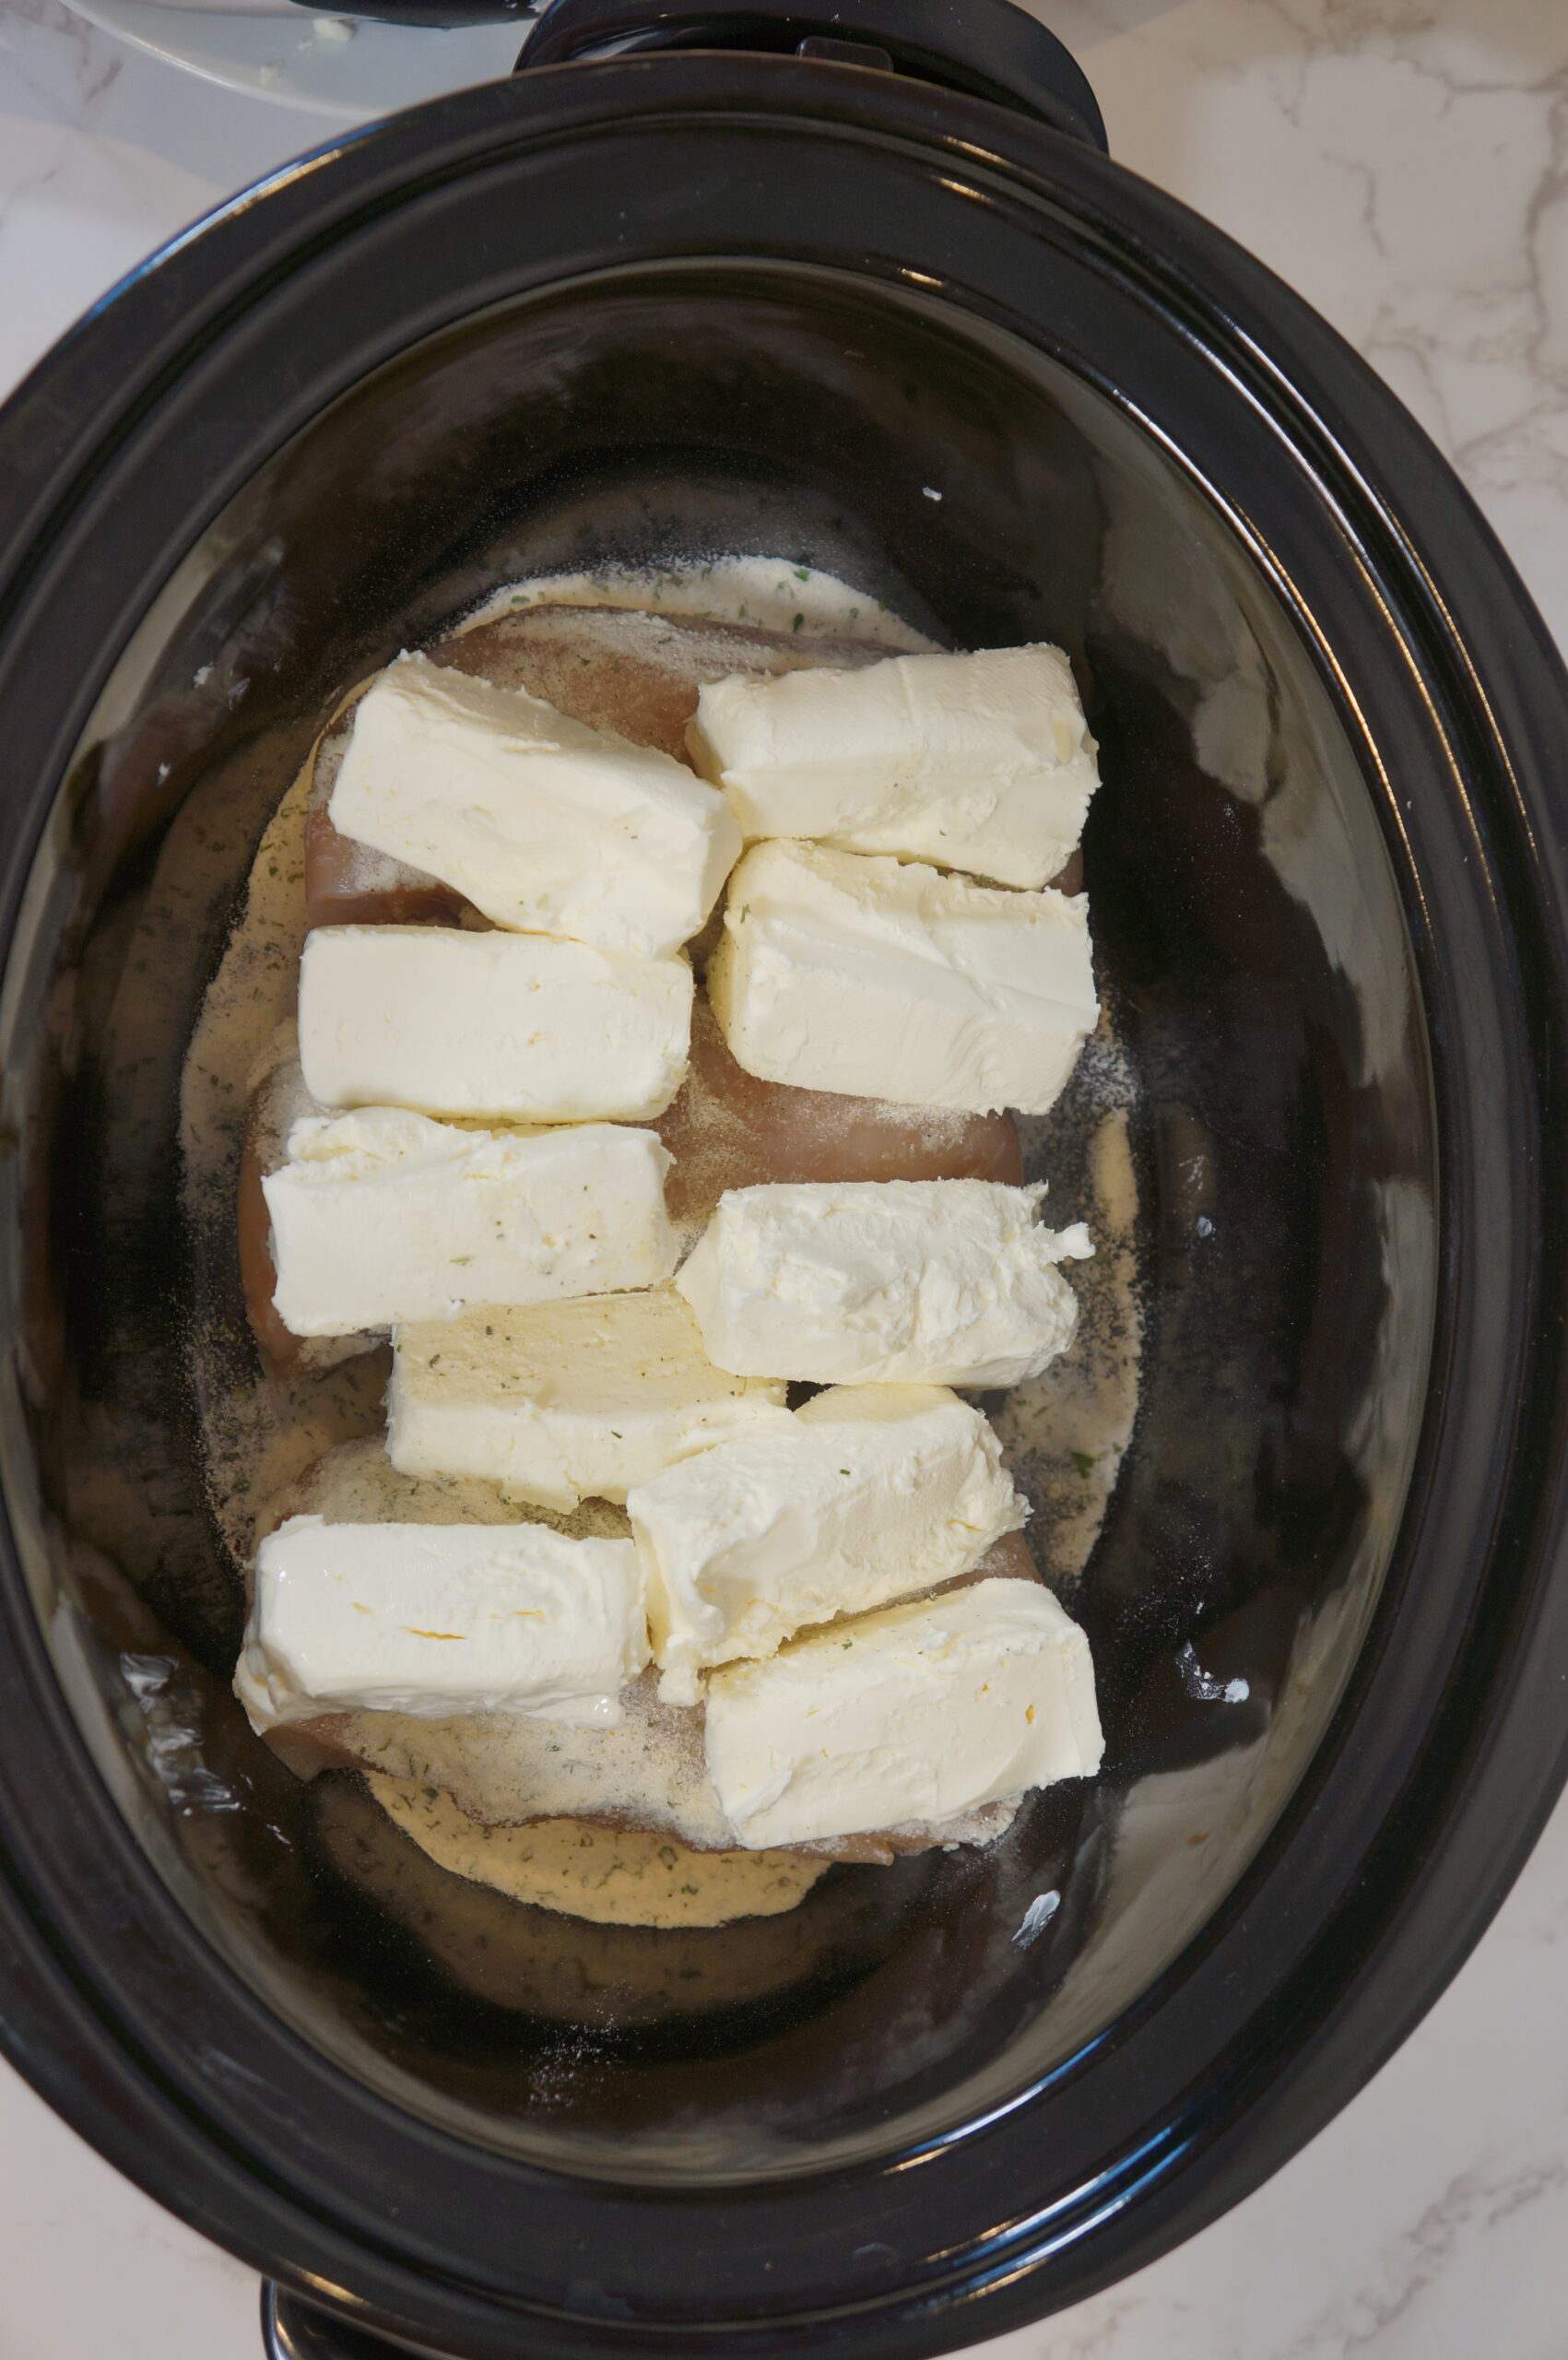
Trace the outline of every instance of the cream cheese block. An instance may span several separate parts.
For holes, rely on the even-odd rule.
[[[986,1419],[945,1388],[892,1385],[832,1389],[812,1398],[784,1425],[768,1425],[690,1457],[628,1493],[627,1507],[644,1568],[651,1634],[665,1702],[690,1705],[700,1697],[699,1673],[738,1658],[768,1658],[798,1630],[904,1597],[970,1571],[996,1539],[1023,1526],[1028,1510],[1001,1463],[1000,1446]]]
[[[234,1686],[256,1728],[265,1729],[327,1711],[383,1710],[432,1718],[489,1711],[601,1727],[619,1724],[619,1690],[643,1669],[648,1654],[641,1572],[635,1544],[622,1540],[568,1539],[539,1525],[334,1524],[309,1514],[291,1517],[263,1540],[257,1552],[253,1604]]]
[[[724,1373],[709,1360],[689,1306],[670,1289],[585,1298],[527,1311],[475,1313],[447,1326],[413,1325],[397,1329],[388,1406],[388,1456],[397,1470],[414,1476],[477,1476],[499,1484],[509,1496],[566,1511],[585,1495],[623,1502],[630,1490],[695,1451],[765,1422],[790,1425],[783,1386]]]
[[[520,689],[508,689],[405,653],[378,677],[355,709],[352,733],[331,795],[328,816],[338,832],[454,886],[499,927],[572,938],[635,961],[666,958],[701,927],[740,849],[740,832],[723,795],[666,753],[600,731]]]
[[[693,978],[685,960],[625,961],[586,945],[536,936],[408,926],[317,927],[308,936],[301,959],[299,1001],[300,1054],[306,1087],[328,1107],[401,1106],[436,1116],[470,1116],[536,1124],[654,1118],[668,1106],[683,1079],[689,1053]]]
[[[660,1283],[670,1277],[676,1254],[662,1186],[671,1159],[652,1130],[590,1123],[525,1135],[460,1129],[405,1110],[373,1107],[335,1117],[306,1117],[291,1126],[286,1162],[262,1180],[270,1219],[277,1313],[293,1334],[312,1338],[424,1320],[449,1320],[474,1304],[527,1304]]]
[[[984,1580],[936,1599],[893,1606],[796,1641],[769,1660],[731,1665],[714,1672],[707,1682],[705,1749],[709,1772],[726,1818],[745,1847],[784,1846],[915,1821],[937,1821],[1062,1779],[1093,1775],[1103,1748],[1089,1642],[1049,1591],[1035,1582],[1004,1577]]]
[[[1077,1300],[1056,1265],[1094,1252],[1083,1223],[1055,1233],[1036,1219],[1044,1186],[958,1180],[765,1185],[726,1192],[674,1283],[692,1307],[712,1362],[737,1374],[844,1385],[891,1384],[998,1386],[1033,1376],[1073,1341]]]
[[[1041,644],[971,654],[905,654],[863,670],[818,669],[773,678],[733,678],[702,686],[687,742],[700,772],[723,787],[746,838],[807,837],[849,852],[914,856],[1016,887],[1038,889],[1057,874],[1077,846],[1098,779],[1094,749],[1067,658],[1058,648]]]
[[[984,1113],[1008,1107],[1041,1114],[1056,1101],[1099,1015],[1085,900],[1054,891],[1006,891],[940,873],[927,864],[850,854],[796,842],[767,842],[749,850],[734,871],[722,943],[708,970],[708,995],[732,1056],[748,1071],[765,1080],[815,1090]]]

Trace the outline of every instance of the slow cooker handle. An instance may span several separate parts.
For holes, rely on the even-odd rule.
[[[1091,87],[1065,43],[1011,0],[749,0],[728,9],[707,0],[548,0],[519,56],[518,71],[630,53],[724,48],[799,54],[829,62],[892,71],[977,95],[1021,112],[1103,151],[1107,146],[1104,124]]]

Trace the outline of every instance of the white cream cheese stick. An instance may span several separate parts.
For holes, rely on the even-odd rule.
[[[708,967],[708,996],[733,1056],[758,1078],[804,1088],[984,1113],[1007,1107],[1044,1113],[1059,1095],[1099,1015],[1085,898],[992,889],[918,863],[855,855],[795,842],[768,842],[747,852],[732,878],[721,947]]]
[[[662,1186],[671,1160],[652,1130],[591,1123],[523,1136],[460,1129],[404,1110],[374,1107],[340,1116],[304,1118],[289,1130],[287,1162],[261,1181],[270,1218],[277,1314],[295,1336],[326,1336],[413,1321],[451,1319],[471,1305],[532,1304],[663,1283],[672,1273],[676,1253]]]
[[[257,1555],[253,1605],[234,1687],[258,1729],[330,1711],[386,1710],[429,1718],[492,1711],[607,1728],[620,1722],[619,1692],[646,1664],[647,1646],[641,1574],[634,1543],[619,1540],[569,1540],[539,1525],[328,1524],[320,1516],[296,1516],[263,1540]]]
[[[1067,658],[1055,646],[1035,645],[968,654],[905,654],[863,670],[818,669],[773,678],[735,678],[702,686],[687,742],[701,773],[722,786],[747,838],[807,837],[849,852],[915,856],[1015,887],[1040,888],[1058,873],[1077,846],[1098,779],[1094,749]]]
[[[403,1106],[435,1116],[470,1116],[534,1124],[651,1118],[666,1109],[680,1084],[689,1055],[693,978],[684,959],[643,962],[617,959],[586,945],[541,937],[407,926],[318,927],[308,935],[301,960],[299,1003],[300,1054],[306,1087],[322,1104],[336,1108]]]
[[[933,1600],[893,1606],[796,1641],[769,1660],[731,1665],[713,1673],[707,1683],[705,1749],[709,1771],[726,1818],[747,1847],[794,1844],[914,1821],[937,1821],[1059,1779],[1093,1775],[1103,1751],[1087,1637],[1042,1584],[994,1577]]]
[[[1036,1219],[1044,1186],[962,1180],[776,1184],[727,1191],[674,1282],[695,1313],[710,1359],[738,1375],[840,1383],[1007,1386],[1036,1375],[1071,1343],[1078,1303],[1056,1265],[1094,1252],[1083,1223],[1053,1233]]]
[[[534,696],[404,654],[377,678],[355,709],[352,733],[329,800],[330,820],[340,833],[454,886],[498,926],[573,938],[634,960],[666,958],[701,927],[740,849],[740,832],[723,796],[666,753],[600,731]]]
[[[477,1476],[497,1483],[512,1497],[566,1511],[585,1496],[624,1502],[629,1490],[693,1452],[766,1422],[789,1425],[784,1386],[723,1373],[706,1356],[695,1319],[681,1298],[668,1288],[573,1301],[528,1311],[475,1313],[451,1325],[403,1327],[395,1334],[395,1365],[388,1398],[388,1456],[397,1471],[413,1476]]]
[[[689,1705],[700,1700],[699,1673],[738,1658],[768,1658],[798,1630],[909,1595],[970,1571],[996,1539],[1023,1526],[1028,1510],[1002,1465],[998,1441],[985,1418],[943,1387],[878,1386],[831,1389],[809,1400],[785,1426],[767,1426],[698,1453],[628,1493],[627,1508],[644,1567],[650,1626],[664,1702]]]

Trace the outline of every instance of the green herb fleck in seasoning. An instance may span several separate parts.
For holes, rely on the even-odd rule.
[[[797,633],[802,630],[805,620],[804,612],[796,612],[794,617],[792,626],[792,631]]]
[[[1087,1478],[1097,1461],[1096,1456],[1077,1449],[1070,1451],[1069,1455],[1077,1470],[1081,1477]]]
[[[803,582],[809,578],[809,567],[801,566],[795,569],[796,578]]]

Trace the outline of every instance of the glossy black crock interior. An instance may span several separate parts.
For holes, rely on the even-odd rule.
[[[404,2321],[498,2351],[492,2301],[552,2308],[560,2347],[611,2348],[625,2316],[740,2326],[777,2312],[867,2349],[923,2349],[981,2331],[922,2296],[1066,2202],[1086,2202],[1262,2009],[1294,1958],[1265,1900],[1269,1877],[1330,1918],[1431,1739],[1485,1570],[1450,1518],[1452,1565],[1400,1516],[1424,1423],[1471,1314],[1455,1221],[1483,1180],[1440,1056],[1527,1070],[1497,925],[1463,875],[1502,770],[1421,676],[1416,571],[1391,603],[1325,486],[1326,461],[1277,387],[1272,410],[1191,349],[1173,306],[1164,313],[1030,172],[1106,173],[1025,127],[964,217],[941,103],[912,93],[891,106],[909,152],[856,147],[842,79],[769,62],[617,69],[616,189],[603,187],[607,67],[556,78],[565,115],[511,92],[449,102],[450,156],[427,183],[370,143],[332,166],[348,202],[335,237],[253,276],[205,347],[246,415],[192,363],[183,444],[200,497],[158,508],[157,465],[140,479],[145,557],[111,551],[130,624],[102,648],[27,893],[8,974],[6,1048],[23,1235],[6,1496],[61,1683],[99,1770],[174,1908],[136,1870],[138,1933],[182,1953],[136,2007],[193,1978],[230,2027],[212,2050],[267,2097],[247,2134],[360,2245],[391,2231]],[[361,1806],[341,1780],[300,1788],[249,1736],[224,1682],[241,1615],[205,1506],[183,1356],[193,1245],[176,1210],[179,1065],[200,996],[267,818],[336,690],[502,580],[600,559],[759,550],[831,566],[961,646],[1059,640],[1079,665],[1105,775],[1085,841],[1102,983],[1136,1082],[1145,1346],[1139,1422],[1076,1610],[1091,1628],[1110,1740],[1105,1775],[1040,1798],[993,1852],[835,1871],[781,1939],[779,1920],[671,1942],[471,1906],[433,1870],[395,1915],[341,1874]],[[726,220],[767,131],[717,112],[672,124],[689,179],[671,178],[657,92],[746,86],[759,109],[793,110],[789,155],[819,177],[769,239]],[[906,251],[947,258],[934,289],[873,255],[856,265],[835,241],[835,194],[903,200]],[[695,2280],[615,2188],[747,2211]],[[1385,1746],[1381,1785],[1325,1802],[1345,1731]],[[1065,1215],[1080,1126],[1044,1125],[1030,1150]],[[1522,1270],[1539,1247],[1496,1167],[1490,1237]],[[661,186],[631,267],[616,255],[612,196]],[[1484,1527],[1507,1465],[1471,1458],[1448,1476]],[[1184,2022],[1207,1957],[1240,1943],[1255,1983],[1212,1986]],[[1520,1372],[1494,1338],[1472,1385],[1502,1398]],[[504,194],[517,262],[480,230]],[[1038,1939],[1017,1941],[1028,1904],[1062,1896]],[[581,2288],[562,2287],[560,2240],[581,2238]],[[1277,2029],[1264,2043],[1282,2073],[1303,2045]],[[1170,2097],[1135,2062],[1163,2043]],[[1453,895],[1446,940],[1431,933],[1432,895]]]
[[[1080,662],[1106,778],[1085,847],[1097,956],[1116,1032],[1134,1069],[1145,1333],[1139,1421],[1103,1537],[1073,1602],[1093,1638],[1109,1752],[1101,1780],[1039,1796],[997,1847],[832,1872],[796,1913],[685,1936],[578,1925],[474,1893],[424,1860],[342,1774],[304,1789],[269,1759],[222,1690],[167,1670],[151,1630],[130,1649],[153,1769],[197,1909],[243,1971],[343,2061],[476,2135],[538,2158],[631,2175],[745,2175],[904,2147],[1010,2096],[1135,1998],[1235,1881],[1322,1734],[1385,1573],[1421,1415],[1431,1318],[1433,1180],[1424,1043],[1398,900],[1343,730],[1279,605],[1169,461],[1062,372],[928,301],[879,300],[836,276],[721,266],[599,278],[454,330],[377,374],[281,454],[219,517],[104,691],[120,726],[81,754],[141,839],[136,868],[117,867],[81,951],[80,1070],[58,1110],[56,1208],[72,1237],[52,1479],[65,1526],[105,1589],[124,1584],[218,1683],[233,1665],[243,1592],[206,1513],[184,1381],[189,1323],[212,1305],[176,1211],[179,1071],[202,990],[264,824],[336,690],[503,582],[575,566],[750,551],[831,568],[961,647],[1055,640]],[[1031,1174],[1050,1180],[1055,1219],[1090,1212],[1090,1078],[1029,1137]],[[230,1230],[217,1242],[236,1380],[253,1363]],[[145,837],[136,822],[178,747],[178,803]],[[1059,1894],[1047,1929],[1020,1940],[1031,1902]]]

